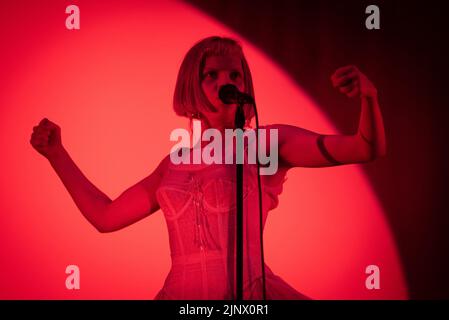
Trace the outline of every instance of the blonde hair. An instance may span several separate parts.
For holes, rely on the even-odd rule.
[[[174,93],[173,104],[175,113],[180,116],[197,119],[201,118],[202,111],[216,111],[215,107],[209,102],[202,90],[201,85],[202,72],[205,64],[206,58],[213,56],[221,56],[231,54],[236,54],[240,56],[242,65],[245,93],[249,94],[254,98],[254,93],[252,79],[249,67],[244,55],[242,48],[236,40],[229,38],[216,36],[212,36],[204,39],[196,43],[186,54],[180,68],[178,75]],[[251,105],[244,105],[245,118],[248,124],[254,113]]]

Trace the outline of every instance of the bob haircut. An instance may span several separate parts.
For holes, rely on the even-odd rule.
[[[204,39],[196,43],[187,53],[181,65],[178,75],[174,93],[173,104],[174,110],[177,115],[189,118],[199,119],[203,111],[216,111],[215,107],[209,102],[201,87],[202,74],[206,59],[212,56],[239,55],[241,59],[243,73],[245,92],[254,98],[254,93],[252,79],[248,64],[244,56],[242,48],[236,40],[229,38],[216,36],[212,36]],[[254,115],[253,109],[251,105],[244,105],[244,110],[246,122],[249,123]]]

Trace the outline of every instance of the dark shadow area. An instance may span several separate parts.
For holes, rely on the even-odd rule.
[[[448,148],[446,144],[449,136],[447,120],[449,112],[447,80],[448,69],[447,13],[441,2],[383,1],[370,2],[353,0],[339,1],[264,1],[255,2],[219,0],[192,0],[187,1],[224,23],[263,50],[283,67],[319,104],[342,133],[351,133],[356,130],[359,114],[359,104],[336,92],[330,82],[329,77],[336,68],[348,64],[355,64],[377,85],[387,136],[388,153],[386,157],[362,166],[370,179],[387,213],[387,218],[393,231],[404,267],[410,298],[415,299],[449,298],[448,224]],[[365,25],[365,7],[374,3],[380,7],[381,30],[366,30]]]

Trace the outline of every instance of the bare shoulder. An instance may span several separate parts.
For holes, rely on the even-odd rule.
[[[316,134],[312,131],[294,125],[275,123],[277,124],[269,124],[261,126],[260,127],[260,128],[273,129],[277,129],[278,133],[280,137],[285,137],[291,134],[302,135],[300,134],[307,135],[314,135]]]
[[[294,129],[298,129],[301,131],[304,129],[297,127],[291,125],[275,123],[273,124],[268,124],[262,125],[258,128],[264,131],[265,131],[266,141],[267,145],[270,146],[272,142],[278,143],[280,145],[284,142],[287,137],[295,131]],[[273,139],[277,139],[274,142]]]
[[[287,170],[293,167],[311,164],[310,158],[316,157],[316,143],[318,136],[320,135],[314,132],[297,126],[277,123],[278,124],[270,124],[262,127],[272,130],[276,129],[277,134],[275,143],[278,151],[279,161],[279,167]],[[267,139],[271,148],[273,144],[273,137]]]
[[[260,130],[265,130],[263,136],[259,136],[265,141],[260,141],[263,147],[262,150],[272,161],[276,161],[276,170],[273,174],[265,175],[261,176],[264,183],[269,186],[276,186],[282,183],[285,179],[287,172],[291,167],[284,162],[280,153],[280,147],[285,136],[286,125],[280,124],[266,124],[258,126]]]
[[[155,169],[146,177],[138,183],[148,191],[152,191],[159,186],[160,181],[162,178],[168,167],[170,159],[170,155],[166,155],[159,163]]]

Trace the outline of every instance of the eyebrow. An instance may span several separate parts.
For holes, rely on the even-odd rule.
[[[203,72],[210,71],[217,71],[218,69],[214,67],[205,67],[203,71]],[[234,69],[225,69],[223,70],[228,70],[232,72],[237,72],[241,73],[241,71],[237,69],[233,68]]]

